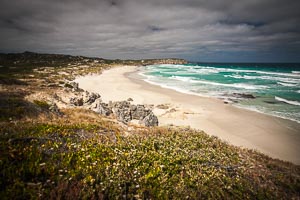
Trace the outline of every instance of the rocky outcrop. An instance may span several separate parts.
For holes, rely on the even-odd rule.
[[[76,91],[74,92],[79,91],[80,91],[80,89],[78,83],[74,82],[70,82],[68,83],[67,83],[63,86],[66,88],[72,89],[72,91]]]
[[[69,101],[70,105],[77,106],[83,106],[83,98],[81,97],[71,97]]]
[[[62,115],[62,114],[58,107],[56,103],[52,103],[49,108],[49,112],[50,110],[53,114],[54,113],[58,115]]]
[[[140,123],[148,127],[151,126],[158,126],[158,120],[157,116],[154,115],[152,111],[151,113],[144,118],[141,122],[143,123]]]
[[[130,107],[130,103],[127,101],[122,101],[120,102],[114,102],[112,105],[112,110],[117,119],[117,120],[122,122],[127,123],[132,120],[131,112]]]
[[[84,100],[84,104],[88,104],[89,105],[95,102],[95,100],[99,99],[101,96],[99,94],[95,93],[90,93],[87,91],[85,91],[85,94],[83,98]]]
[[[132,119],[141,120],[142,120],[148,115],[149,115],[152,111],[147,108],[146,109],[144,105],[132,105],[130,106]]]
[[[155,106],[159,109],[169,109],[169,106],[166,104],[162,104]]]
[[[95,103],[93,108],[91,109],[94,111],[102,115],[107,116],[111,114],[114,114],[117,120],[121,122],[126,123],[130,122],[132,120],[139,120],[140,124],[142,124],[146,126],[157,126],[158,124],[158,120],[151,110],[150,110],[143,105],[133,105],[129,103],[131,102],[125,101],[120,101],[116,102],[111,102],[108,104],[103,103],[99,102]]]
[[[228,94],[229,93],[224,94],[224,97],[226,98],[222,98],[224,103],[226,104],[233,103],[237,103],[241,100],[248,99],[253,99],[257,98],[252,94],[242,93],[237,93],[236,92],[232,93]]]
[[[232,94],[235,98],[248,99],[255,99],[255,96],[251,94],[239,93],[234,93]]]
[[[96,100],[101,98],[101,96],[99,94],[95,93],[90,93],[86,91],[84,93],[80,93],[75,96],[71,97],[69,100],[69,104],[73,106],[88,106],[93,104]]]
[[[134,105],[129,102],[133,100],[130,98],[126,101],[109,102],[109,104],[102,102],[100,94],[95,93],[91,93],[87,91],[81,92],[77,85],[73,83],[72,88],[78,88],[76,93],[74,92],[72,97],[69,98],[69,106],[80,106],[85,108],[90,109],[99,114],[104,116],[108,116],[112,114],[116,117],[117,120],[126,124],[133,120],[138,120],[140,124],[147,126],[158,126],[158,120],[156,116],[152,113],[151,107],[143,105]]]
[[[112,112],[112,111],[108,106],[108,104],[102,103],[101,99],[97,99],[94,103],[92,108],[90,109],[101,115],[105,116],[109,116]]]
[[[111,104],[112,108],[112,111],[118,120],[122,122],[127,123],[131,121],[132,120],[139,120],[140,124],[147,126],[157,126],[158,124],[158,120],[151,110],[147,108],[143,105],[131,105],[130,102],[126,101],[123,101],[119,102],[115,102]]]

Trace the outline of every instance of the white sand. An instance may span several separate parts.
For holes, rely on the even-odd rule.
[[[161,109],[155,108],[154,111],[158,117],[160,125],[174,124],[175,125],[184,125],[203,130],[210,135],[214,135],[234,145],[258,150],[272,157],[300,164],[300,124],[292,121],[266,115],[248,110],[237,108],[231,105],[224,104],[221,100],[190,95],[177,92],[172,90],[149,84],[142,80],[136,72],[138,68],[133,66],[123,66],[104,71],[102,75],[90,75],[82,77],[78,77],[75,81],[79,83],[79,87],[89,91],[100,93],[104,102],[126,100],[130,97],[133,98],[135,104],[154,104],[154,106],[161,104],[169,104],[170,109]]]

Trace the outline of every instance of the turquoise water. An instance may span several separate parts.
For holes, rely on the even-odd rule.
[[[223,64],[199,63],[197,64],[175,65],[166,64],[145,66],[142,70],[140,74],[144,76],[146,81],[152,84],[160,85],[162,87],[173,89],[179,92],[219,98],[236,106],[292,120],[300,123],[300,64]]]

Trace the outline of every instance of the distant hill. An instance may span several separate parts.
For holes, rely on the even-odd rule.
[[[26,51],[22,53],[6,53],[8,54],[0,53],[0,66],[18,66],[22,65],[24,67],[28,66],[33,67],[37,67],[41,66],[42,67],[46,66],[61,67],[68,65],[79,65],[95,63],[112,64],[118,64],[139,65],[162,64],[184,64],[189,63],[183,59],[172,58],[160,59],[154,59],[132,60],[119,60],[121,59],[112,60],[95,57],[76,56],[59,54],[44,54]]]

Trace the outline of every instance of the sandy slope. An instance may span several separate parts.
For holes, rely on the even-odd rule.
[[[108,102],[108,101],[127,100],[129,97],[133,98],[135,104],[154,104],[154,106],[161,104],[167,105],[168,109],[161,109],[155,108],[154,111],[159,119],[160,125],[172,124],[177,125],[188,125],[194,128],[201,129],[211,135],[215,135],[232,144],[239,146],[256,149],[273,157],[278,158],[300,164],[300,124],[295,122],[274,117],[243,109],[237,108],[231,105],[224,104],[221,100],[185,94],[146,83],[137,73],[138,68],[133,66],[124,66],[104,71],[102,75],[90,75],[82,77],[78,77],[75,81],[79,83],[79,87],[89,91],[96,92],[102,95],[103,101]]]

